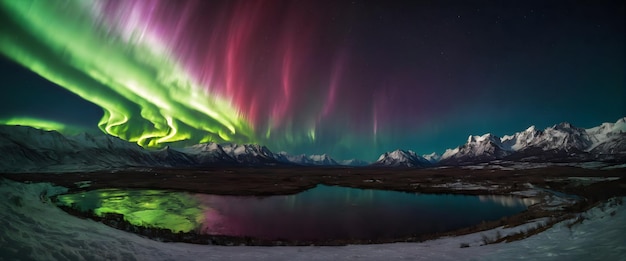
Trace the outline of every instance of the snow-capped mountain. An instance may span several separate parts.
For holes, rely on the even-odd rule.
[[[280,163],[276,158],[274,153],[270,151],[267,147],[255,144],[245,144],[241,145],[237,144],[225,144],[221,145],[224,152],[234,159],[237,163],[241,164],[250,165],[270,165]]]
[[[593,154],[614,154],[626,151],[626,116],[613,123],[604,123],[597,127],[591,128],[586,130],[592,143],[590,147],[586,149]]]
[[[217,163],[229,165],[231,164],[235,164],[237,161],[227,154],[222,147],[216,143],[211,142],[207,143],[204,143],[191,146],[180,149],[179,150],[195,160],[195,162],[200,165],[206,165],[217,164]]]
[[[427,160],[431,163],[436,163],[440,160],[441,156],[441,155],[435,152],[430,153],[432,154],[426,154],[422,155],[423,158]]]
[[[219,144],[210,142],[195,145],[179,149],[176,149],[194,159],[198,166],[217,165],[238,165],[251,166],[274,165],[288,162],[280,155],[272,153],[267,147],[254,144]]]
[[[340,164],[328,155],[300,155],[292,156],[286,153],[273,153],[266,147],[253,144],[229,144],[205,143],[183,148],[173,148],[167,147],[157,150],[147,150],[133,143],[106,134],[94,135],[85,133],[74,136],[65,136],[55,131],[46,131],[24,126],[12,126],[0,125],[0,172],[53,171],[86,171],[133,167],[194,167],[217,166],[270,166],[279,165],[336,166]],[[417,167],[428,167],[434,164],[443,165],[460,165],[489,162],[495,160],[534,162],[586,162],[593,161],[616,162],[626,162],[626,116],[613,123],[607,123],[588,129],[577,128],[568,123],[562,123],[540,130],[532,126],[523,131],[500,138],[490,133],[480,136],[469,136],[466,143],[454,149],[448,149],[441,157],[435,153],[421,156],[412,151],[398,150],[382,154],[372,166]],[[356,160],[344,161],[341,165],[362,166],[365,162]]]
[[[511,147],[512,149],[517,145],[517,149],[513,149],[516,151],[522,151],[531,148],[538,148],[545,151],[552,150],[578,150],[582,151],[589,147],[592,143],[585,129],[575,127],[568,123],[562,123],[549,127],[542,131],[536,131],[533,133],[524,132],[516,134],[510,141],[503,139],[503,143],[515,141],[515,144]],[[526,138],[525,145],[516,139],[521,137],[521,138]]]
[[[440,162],[461,163],[468,161],[476,162],[474,161],[482,162],[489,161],[505,157],[509,155],[510,151],[503,149],[503,145],[500,138],[491,134],[487,134],[480,136],[469,136],[467,143],[452,150],[448,149],[441,157]]]
[[[465,144],[453,149],[448,149],[441,157],[439,164],[446,165],[454,165],[492,161],[498,159],[529,161],[575,161],[598,160],[613,160],[617,158],[626,158],[626,118],[622,118],[615,123],[605,123],[597,127],[586,129],[578,128],[568,123],[561,123],[539,131],[533,126],[523,131],[500,138],[491,134],[486,134],[482,136],[470,136]]]
[[[236,144],[230,144],[204,143],[180,149],[179,150],[191,156],[200,164],[205,164],[250,165],[274,165],[278,164],[314,166],[333,166],[340,165],[336,161],[327,154],[317,155],[308,155],[304,154],[298,155],[290,155],[286,152],[273,153],[267,147],[254,144],[246,144],[242,145]]]
[[[516,151],[526,147],[533,143],[537,137],[541,135],[541,131],[537,130],[534,125],[521,132],[516,133],[513,135],[506,135],[500,139],[504,149],[511,151]]]
[[[0,170],[8,172],[33,171],[44,169],[51,171],[74,169],[91,170],[135,166],[166,166],[172,164],[161,161],[149,152],[135,144],[127,142],[115,137],[106,135],[98,136],[93,136],[89,134],[83,134],[71,137],[66,137],[55,131],[45,131],[23,126],[0,126]]]
[[[307,155],[303,154],[299,155],[290,155],[285,152],[281,152],[280,155],[281,155],[290,162],[296,164],[300,165],[321,166],[336,166],[340,164],[332,158],[326,154],[318,155]]]
[[[182,148],[172,148],[168,146],[157,150],[147,150],[133,143],[106,134],[94,135],[85,133],[74,136],[65,136],[55,131],[46,131],[24,126],[12,126],[0,125],[0,172],[51,171],[91,171],[132,167],[194,167],[217,166],[253,166],[296,165],[334,166],[339,165],[336,161],[326,154],[320,155],[305,155],[291,156],[285,153],[275,154],[266,147],[254,144],[219,144],[210,142]]]
[[[380,166],[403,167],[427,167],[432,165],[430,161],[418,155],[414,152],[410,150],[407,151],[403,150],[397,150],[385,153],[380,156],[377,161],[372,164],[372,166]]]

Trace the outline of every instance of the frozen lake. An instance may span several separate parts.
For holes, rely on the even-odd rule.
[[[219,235],[242,236],[274,240],[308,240],[312,241],[341,240],[397,239],[437,232],[443,232],[479,224],[483,221],[495,220],[518,213],[526,209],[532,200],[506,196],[474,196],[430,194],[416,194],[391,191],[360,189],[320,185],[312,189],[293,195],[270,196],[266,197],[210,195],[157,190],[115,189],[96,190],[73,194],[59,195],[57,204],[73,206],[83,211],[91,210],[98,215],[105,213],[122,213],[127,221],[137,225],[145,225],[171,229],[175,231],[194,231],[206,234]]]

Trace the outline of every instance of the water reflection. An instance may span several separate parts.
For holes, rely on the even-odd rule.
[[[522,199],[511,197],[414,194],[390,191],[357,189],[319,185],[315,188],[295,195],[262,197],[221,196],[217,195],[195,194],[150,190],[99,190],[70,195],[59,196],[59,203],[69,206],[73,204],[82,210],[91,209],[97,214],[109,212],[123,214],[127,220],[134,224],[141,224],[167,228],[177,231],[186,231],[195,230],[205,234],[244,236],[268,239],[310,240],[357,239],[387,239],[413,236],[427,233],[447,231],[477,224],[485,220],[494,220],[523,211],[534,201],[527,199]]]
[[[480,223],[484,220],[493,220],[525,210],[531,201],[511,197],[495,196],[429,195],[377,190],[367,190],[328,186],[320,186],[295,195],[267,197],[263,198],[207,195],[195,195],[202,205],[207,206],[207,222],[203,223],[201,231],[205,233],[255,237],[271,239],[325,240],[330,239],[370,239],[395,238],[451,230]]]
[[[59,205],[73,206],[82,211],[92,210],[96,215],[101,216],[105,213],[113,213],[122,214],[127,221],[135,225],[139,225],[170,229],[176,232],[180,231],[187,232],[195,229],[201,225],[205,220],[203,213],[203,208],[191,194],[185,193],[179,193],[156,190],[135,190],[103,189],[73,194],[61,195],[57,197]]]
[[[482,195],[478,196],[481,201],[486,202],[490,201],[495,202],[504,206],[510,207],[521,206],[528,206],[533,205],[537,203],[539,203],[539,199],[533,198],[521,198],[509,196],[493,195]]]

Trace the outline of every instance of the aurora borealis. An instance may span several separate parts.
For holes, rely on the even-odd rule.
[[[624,42],[624,4],[617,1],[600,1],[585,3],[546,1],[527,1],[523,3],[456,1],[416,1],[412,3],[376,1],[170,1],[162,0],[22,1],[2,0],[0,6],[0,43],[6,87],[2,88],[0,123],[22,120],[21,124],[57,129],[93,128],[147,147],[186,145],[209,141],[264,144],[274,151],[312,154],[327,153],[338,159],[358,158],[372,160],[383,152],[399,148],[415,150],[419,153],[439,152],[462,143],[467,135],[493,132],[497,135],[511,134],[534,124],[540,128],[563,121],[582,127],[589,127],[624,116],[626,109]]]

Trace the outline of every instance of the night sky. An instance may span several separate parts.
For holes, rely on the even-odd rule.
[[[468,136],[490,132],[501,136],[523,130],[532,125],[542,128],[565,121],[585,129],[626,116],[626,105],[624,36],[625,12],[623,1],[255,1],[161,1],[135,0],[113,1],[22,1],[2,0],[0,6],[0,64],[3,81],[0,98],[0,122],[44,127],[70,133],[78,131],[105,132],[147,147],[178,146],[207,142],[260,143],[277,152],[316,154],[327,153],[337,159],[358,158],[371,161],[384,152],[396,149],[410,149],[422,154],[442,151],[462,144]]]

